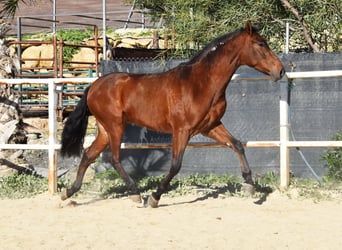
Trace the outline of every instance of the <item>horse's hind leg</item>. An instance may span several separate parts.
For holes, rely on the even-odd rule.
[[[91,145],[89,148],[85,149],[80,163],[78,169],[76,179],[70,189],[66,189],[62,194],[61,199],[64,200],[70,197],[75,193],[80,190],[85,173],[88,167],[98,156],[106,147],[108,144],[108,138],[107,133],[102,126],[98,123],[98,134],[95,140]]]
[[[213,139],[222,144],[232,148],[238,157],[243,178],[248,185],[245,186],[246,191],[250,193],[254,193],[254,189],[253,185],[254,185],[252,177],[252,173],[247,160],[245,154],[244,148],[241,142],[232,136],[226,128],[220,123],[220,124],[204,134],[206,136]]]

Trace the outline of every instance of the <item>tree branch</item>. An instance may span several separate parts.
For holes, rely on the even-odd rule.
[[[16,164],[6,159],[0,159],[0,165],[5,165],[10,168],[14,169],[18,171],[18,173],[23,174],[38,176],[39,176],[33,168],[24,167]]]
[[[309,30],[305,21],[302,15],[300,15],[300,14],[297,9],[296,9],[290,4],[288,0],[280,0],[284,7],[286,8],[296,17],[300,24],[303,30],[303,33],[306,40],[314,52],[320,52],[320,51],[317,45],[314,43],[312,38],[309,32]]]

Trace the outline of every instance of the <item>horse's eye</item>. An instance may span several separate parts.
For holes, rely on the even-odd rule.
[[[264,42],[258,42],[258,45],[261,47],[267,47],[267,44]]]

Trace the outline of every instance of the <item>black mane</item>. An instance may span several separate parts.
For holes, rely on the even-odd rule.
[[[235,31],[218,37],[213,40],[202,49],[199,53],[194,56],[187,62],[184,63],[187,64],[191,64],[196,62],[207,56],[215,47],[218,48],[226,43],[234,37],[241,33],[245,31],[246,30],[242,28]]]

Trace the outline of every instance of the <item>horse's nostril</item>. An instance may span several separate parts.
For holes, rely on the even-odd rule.
[[[280,72],[280,77],[282,78],[283,77],[285,73],[285,69],[283,67]]]

